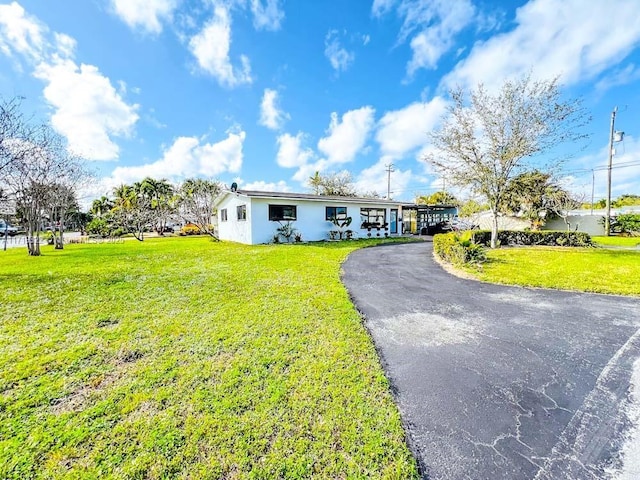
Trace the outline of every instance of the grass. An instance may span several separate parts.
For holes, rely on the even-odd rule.
[[[350,251],[376,241],[299,245],[247,246],[209,241],[204,238],[174,238],[98,245],[69,245],[61,252],[45,246],[41,258],[28,257],[22,248],[0,253],[1,310],[0,315],[0,478],[218,478],[241,479],[294,478],[416,478],[416,465],[406,445],[401,421],[372,343],[339,279],[340,265]]]
[[[592,239],[596,244],[603,246],[629,247],[631,248],[640,246],[640,237],[630,237],[608,236],[593,236]]]
[[[466,271],[480,280],[504,284],[626,295],[640,295],[640,252],[632,250],[540,247],[516,247],[487,250],[488,261],[479,268],[465,267]]]

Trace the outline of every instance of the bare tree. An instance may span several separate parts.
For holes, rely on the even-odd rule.
[[[309,178],[308,183],[315,195],[334,196],[356,197],[358,194],[350,173],[346,171],[335,173],[330,173],[322,176],[319,172],[315,172],[314,176]]]
[[[547,200],[548,209],[554,214],[563,219],[569,232],[571,228],[571,224],[569,218],[573,210],[580,208],[585,199],[585,195],[575,195],[563,189],[558,189],[550,194]]]
[[[75,197],[75,190],[88,174],[82,163],[81,159],[68,153],[64,140],[47,125],[43,125],[36,129],[32,130],[30,139],[14,142],[14,146],[9,148],[10,152],[19,149],[20,153],[7,168],[7,182],[24,222],[27,239],[27,248],[30,255],[36,256],[40,255],[40,236],[43,221],[52,211],[63,207],[66,209]],[[61,248],[63,226],[59,226],[57,245]]]
[[[178,197],[178,211],[180,216],[184,221],[192,223],[198,227],[200,231],[216,238],[213,222],[214,211],[213,206],[215,199],[221,191],[221,186],[219,182],[214,180],[198,179],[188,179],[184,181],[179,190]]]
[[[21,111],[21,97],[15,97],[10,100],[0,99],[0,174],[6,173],[6,170],[17,161],[21,160],[28,152],[29,148],[25,148],[35,131],[35,127],[31,126],[25,119]]]
[[[74,182],[75,178],[68,178],[61,182],[49,186],[46,202],[49,214],[49,219],[52,225],[52,232],[54,244],[56,249],[63,249],[64,245],[64,240],[63,236],[66,228],[66,223],[67,215],[73,212],[79,211],[76,190],[77,186]],[[82,168],[69,173],[74,177],[79,174],[83,177]],[[79,177],[78,181],[82,180]]]
[[[505,209],[505,193],[511,179],[523,172],[544,165],[542,154],[552,154],[558,144],[577,141],[587,137],[581,130],[590,119],[585,113],[580,100],[576,99],[566,100],[562,98],[558,79],[537,82],[528,75],[520,79],[506,81],[497,94],[491,94],[481,84],[468,95],[459,89],[451,91],[452,103],[441,128],[430,135],[436,151],[423,158],[440,173],[445,175],[456,185],[467,188],[486,199],[493,216],[491,242],[491,247],[495,248],[497,243],[498,217]],[[546,158],[546,169],[560,164],[561,157]]]

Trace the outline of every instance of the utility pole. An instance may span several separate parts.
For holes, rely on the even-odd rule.
[[[605,229],[605,236],[609,236],[610,234],[611,193],[612,175],[613,144],[614,138],[615,119],[617,111],[617,107],[615,107],[612,112],[611,117],[610,131],[608,155],[608,182],[607,199],[606,206]]]
[[[624,140],[624,131],[614,131],[615,123],[615,119],[617,111],[617,107],[615,107],[611,116],[611,124],[609,144],[608,167],[608,182],[607,205],[607,211],[605,221],[605,235],[609,237],[611,227],[610,223],[611,207],[611,197],[612,175],[612,161],[614,153],[613,144]]]
[[[592,180],[591,199],[591,215],[593,215],[594,205],[594,201],[595,181],[595,171],[596,170],[592,169]]]
[[[394,168],[394,164],[390,163],[392,164],[387,164],[385,165],[387,174],[388,174],[387,196],[387,200],[390,200],[390,183],[391,173],[395,171]]]

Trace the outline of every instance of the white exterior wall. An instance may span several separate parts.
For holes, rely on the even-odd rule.
[[[603,236],[605,231],[603,220],[605,216],[589,215],[576,215],[568,217],[571,231],[576,231],[585,232],[590,235]],[[562,218],[554,218],[546,223],[543,230],[551,230],[566,231],[568,227]]]
[[[606,210],[602,209],[596,209],[592,214],[590,210],[573,210],[568,218],[570,225],[570,229],[588,233],[593,236],[600,236],[604,235],[604,219],[606,216]],[[562,218],[555,218],[546,223],[544,230],[566,230],[566,224]],[[611,215],[616,216],[621,214],[640,213],[640,207],[636,206],[627,206],[629,207],[611,208]]]
[[[326,207],[347,207],[347,216],[353,217],[351,225],[342,230],[350,229],[355,232],[355,238],[367,238],[367,230],[360,229],[361,222],[360,215],[360,208],[386,208],[386,222],[390,223],[390,211],[392,207],[375,204],[341,202],[333,200],[316,201],[301,199],[284,199],[252,198],[252,216],[253,244],[270,243],[281,223],[274,221],[269,221],[269,205],[297,205],[297,220],[291,222],[297,232],[302,233],[302,241],[316,241],[329,239],[329,230],[337,230],[334,224],[326,219]],[[371,236],[375,238],[378,232],[374,229]],[[400,235],[400,226],[398,220],[398,233],[393,235]],[[384,229],[380,230],[380,236],[384,237]]]
[[[398,209],[397,235],[401,235],[401,225],[400,220],[402,213],[399,207],[381,204],[374,202],[370,203],[364,202],[353,203],[327,199],[318,200],[252,197],[248,197],[239,193],[230,193],[218,205],[218,235],[221,240],[233,241],[248,244],[259,244],[272,242],[277,229],[281,226],[279,222],[269,220],[269,205],[295,205],[297,209],[297,220],[292,223],[297,232],[302,233],[302,241],[317,241],[329,239],[329,230],[337,230],[334,224],[326,219],[326,207],[347,207],[347,215],[353,218],[352,224],[342,230],[349,229],[355,231],[354,238],[367,238],[367,229],[361,229],[360,208],[384,208],[386,212],[386,221],[389,225],[387,231],[390,235],[390,209]],[[236,207],[245,203],[247,207],[247,221],[238,221],[236,215]],[[379,231],[372,229],[371,237],[376,237],[379,232],[379,237],[384,237],[385,229]],[[222,209],[227,209],[227,221],[221,221],[221,213]]]
[[[221,240],[233,241],[241,243],[249,244],[253,243],[252,239],[251,222],[252,216],[251,199],[247,197],[238,195],[229,194],[218,207],[218,214],[217,218],[218,230],[218,235]],[[247,217],[246,221],[237,221],[237,206],[246,205]],[[221,221],[221,209],[227,209],[227,221]]]

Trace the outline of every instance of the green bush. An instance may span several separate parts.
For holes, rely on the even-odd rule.
[[[632,236],[640,236],[640,214],[621,214],[616,217],[616,222],[619,229],[621,233],[626,234]]]
[[[499,245],[522,245],[533,246],[537,245],[552,246],[581,247],[590,247],[594,245],[588,233],[580,232],[552,231],[521,231],[506,230],[499,231],[497,240]],[[474,243],[482,245],[490,246],[491,232],[484,230],[472,232],[471,239]]]
[[[433,241],[435,254],[444,261],[458,265],[469,263],[483,263],[486,259],[486,254],[482,245],[478,244],[473,241],[471,232],[467,231],[460,234],[456,232],[435,235]]]
[[[96,217],[91,220],[86,226],[86,230],[88,234],[107,236],[110,234],[111,227],[108,221],[103,218]]]

